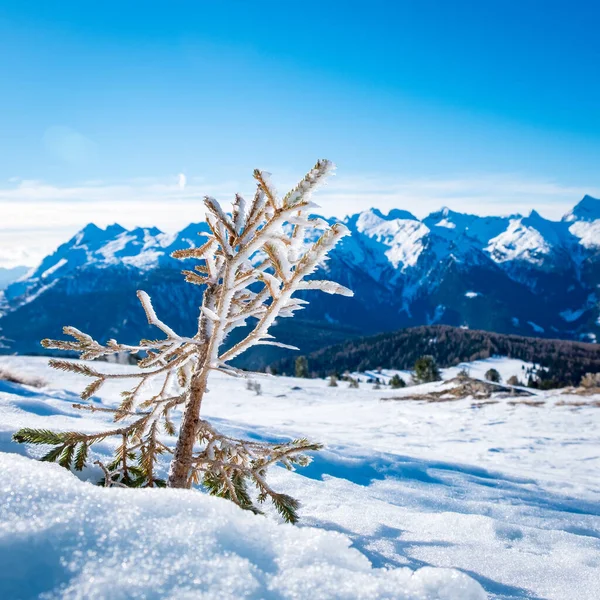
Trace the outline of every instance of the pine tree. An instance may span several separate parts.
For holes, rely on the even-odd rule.
[[[199,415],[212,371],[243,378],[245,374],[228,363],[255,344],[297,349],[277,341],[267,332],[276,318],[291,317],[308,302],[293,295],[298,291],[315,290],[351,296],[353,292],[332,281],[309,279],[339,240],[349,232],[341,223],[332,225],[309,214],[314,205],[309,197],[334,166],[322,159],[294,189],[279,199],[265,172],[254,170],[258,190],[248,208],[244,199],[237,194],[230,214],[226,214],[215,198],[205,197],[210,234],[203,245],[173,252],[173,258],[200,261],[193,269],[183,271],[186,281],[204,288],[196,335],[183,337],[158,318],[149,296],[141,290],[137,293],[149,323],[162,332],[159,340],[142,339],[137,346],[110,340],[104,345],[74,327],[65,327],[63,332],[75,341],[42,340],[45,348],[74,351],[87,361],[123,352],[144,354],[135,373],[111,374],[86,362],[51,359],[50,364],[57,369],[77,373],[92,380],[80,395],[86,401],[110,379],[133,378],[133,387],[122,394],[122,403],[116,410],[85,404],[77,405],[83,410],[113,412],[116,427],[96,434],[22,429],[13,436],[17,442],[53,446],[42,460],[56,461],[64,467],[80,470],[86,465],[90,446],[114,435],[120,442],[113,461],[102,467],[105,486],[165,486],[184,489],[202,483],[209,493],[229,499],[244,509],[260,512],[249,492],[249,485],[255,486],[260,504],[269,498],[286,521],[296,522],[298,501],[275,491],[266,483],[266,469],[278,462],[290,469],[308,464],[310,459],[305,452],[318,450],[321,446],[303,439],[277,444],[238,439],[222,434]],[[229,349],[222,349],[227,334],[255,319],[248,334]],[[172,452],[168,480],[163,482],[154,474],[159,455]],[[160,430],[178,437],[174,451],[159,438]],[[170,418],[173,410],[184,410],[178,432]],[[314,243],[306,243],[306,230],[321,230]],[[145,393],[148,383],[159,382],[157,394]]]
[[[392,389],[397,389],[405,387],[406,385],[405,381],[397,374],[395,374],[391,377],[390,381],[390,385]]]
[[[309,378],[309,372],[308,361],[305,356],[299,356],[295,362],[295,376],[298,378]]]
[[[501,381],[501,376],[499,372],[494,368],[490,368],[485,374],[485,379],[492,382],[496,383],[500,383]]]
[[[337,387],[338,385],[336,376],[332,374],[331,376],[330,374],[328,386],[331,387]]]
[[[416,383],[427,383],[441,380],[440,372],[434,357],[430,355],[426,355],[419,358],[415,363],[413,377]]]

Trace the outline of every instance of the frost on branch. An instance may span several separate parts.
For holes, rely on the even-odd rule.
[[[184,488],[201,483],[212,494],[230,499],[242,508],[259,512],[256,504],[270,499],[286,521],[297,521],[297,501],[270,488],[266,481],[266,469],[277,462],[289,468],[307,465],[310,459],[304,452],[318,450],[320,446],[302,439],[280,444],[245,441],[224,436],[199,417],[210,371],[219,371],[234,376],[246,376],[228,362],[256,344],[295,348],[277,341],[267,332],[277,317],[291,317],[308,302],[293,295],[299,291],[314,290],[351,296],[352,292],[340,284],[324,280],[307,279],[327,257],[328,253],[348,231],[342,224],[330,225],[321,219],[310,217],[312,194],[334,167],[329,161],[320,160],[294,189],[281,198],[276,193],[266,172],[254,170],[257,188],[251,203],[237,194],[229,215],[214,198],[205,197],[209,239],[199,247],[174,251],[173,258],[198,262],[182,272],[187,282],[204,288],[197,331],[193,338],[180,336],[157,316],[148,293],[137,292],[148,322],[159,330],[158,340],[142,340],[136,345],[123,344],[111,339],[104,346],[72,326],[63,329],[74,341],[42,340],[43,347],[78,352],[81,359],[92,360],[115,353],[144,353],[139,372],[123,374],[106,373],[85,363],[51,359],[52,367],[81,374],[91,380],[80,396],[86,401],[109,379],[135,379],[131,388],[122,394],[122,403],[115,409],[80,405],[80,409],[111,411],[118,426],[98,434],[56,433],[43,430],[22,429],[13,436],[19,442],[52,446],[42,460],[56,461],[68,468],[83,469],[90,445],[114,435],[119,441],[114,461],[103,466],[103,485],[148,486],[166,485],[154,475],[159,454],[172,454],[167,486]],[[223,349],[224,340],[232,330],[249,325],[250,332],[231,348]],[[181,426],[177,428],[170,417],[174,411],[182,411]],[[314,242],[306,244],[306,233],[310,230],[320,231]],[[174,449],[163,439],[165,435],[178,437]],[[150,387],[158,392],[149,394]]]

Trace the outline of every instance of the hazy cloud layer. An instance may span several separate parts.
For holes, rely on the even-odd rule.
[[[59,186],[37,181],[12,181],[0,188],[0,266],[32,265],[90,221],[102,226],[117,222],[126,227],[154,225],[170,233],[194,221],[202,221],[204,214],[202,198],[206,193],[226,201],[238,191],[250,198],[253,192],[252,180],[215,182],[182,174],[161,179],[139,179],[120,183],[90,182],[69,186]],[[337,175],[315,198],[322,208],[321,214],[342,217],[374,206],[384,211],[394,208],[407,209],[420,218],[446,205],[454,210],[484,215],[522,213],[535,209],[547,218],[558,219],[586,194],[600,196],[600,188],[566,186],[555,182],[529,179],[511,174],[484,175],[451,179],[420,179],[381,177],[375,175],[353,176]],[[284,190],[296,183],[290,176],[275,181],[280,190]]]

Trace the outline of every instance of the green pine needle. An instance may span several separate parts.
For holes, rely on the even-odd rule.
[[[87,460],[88,451],[89,447],[85,442],[80,445],[75,457],[75,470],[80,471],[84,468]]]
[[[299,501],[288,495],[284,494],[271,495],[271,499],[275,507],[284,520],[285,522],[293,524],[297,523],[299,519],[297,512],[300,506]]]
[[[58,460],[58,464],[65,468],[70,470],[75,448],[75,445],[68,445],[64,447],[64,448]]]
[[[23,428],[13,434],[12,440],[18,443],[56,445],[64,443],[66,437],[64,433],[58,433],[43,429]]]
[[[55,462],[59,457],[62,453],[64,449],[64,446],[57,446],[53,448],[39,460],[46,462]]]

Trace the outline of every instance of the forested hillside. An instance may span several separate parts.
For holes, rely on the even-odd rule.
[[[418,358],[424,355],[433,355],[441,367],[448,367],[463,362],[486,358],[496,355],[521,359],[546,368],[545,378],[554,380],[554,384],[577,385],[586,372],[600,372],[600,345],[560,340],[534,338],[443,326],[423,326],[354,339],[313,352],[308,355],[310,373],[320,376],[347,371],[375,369],[379,367],[398,369],[411,369]],[[273,364],[271,368],[280,373],[294,373],[294,358],[287,358]]]

